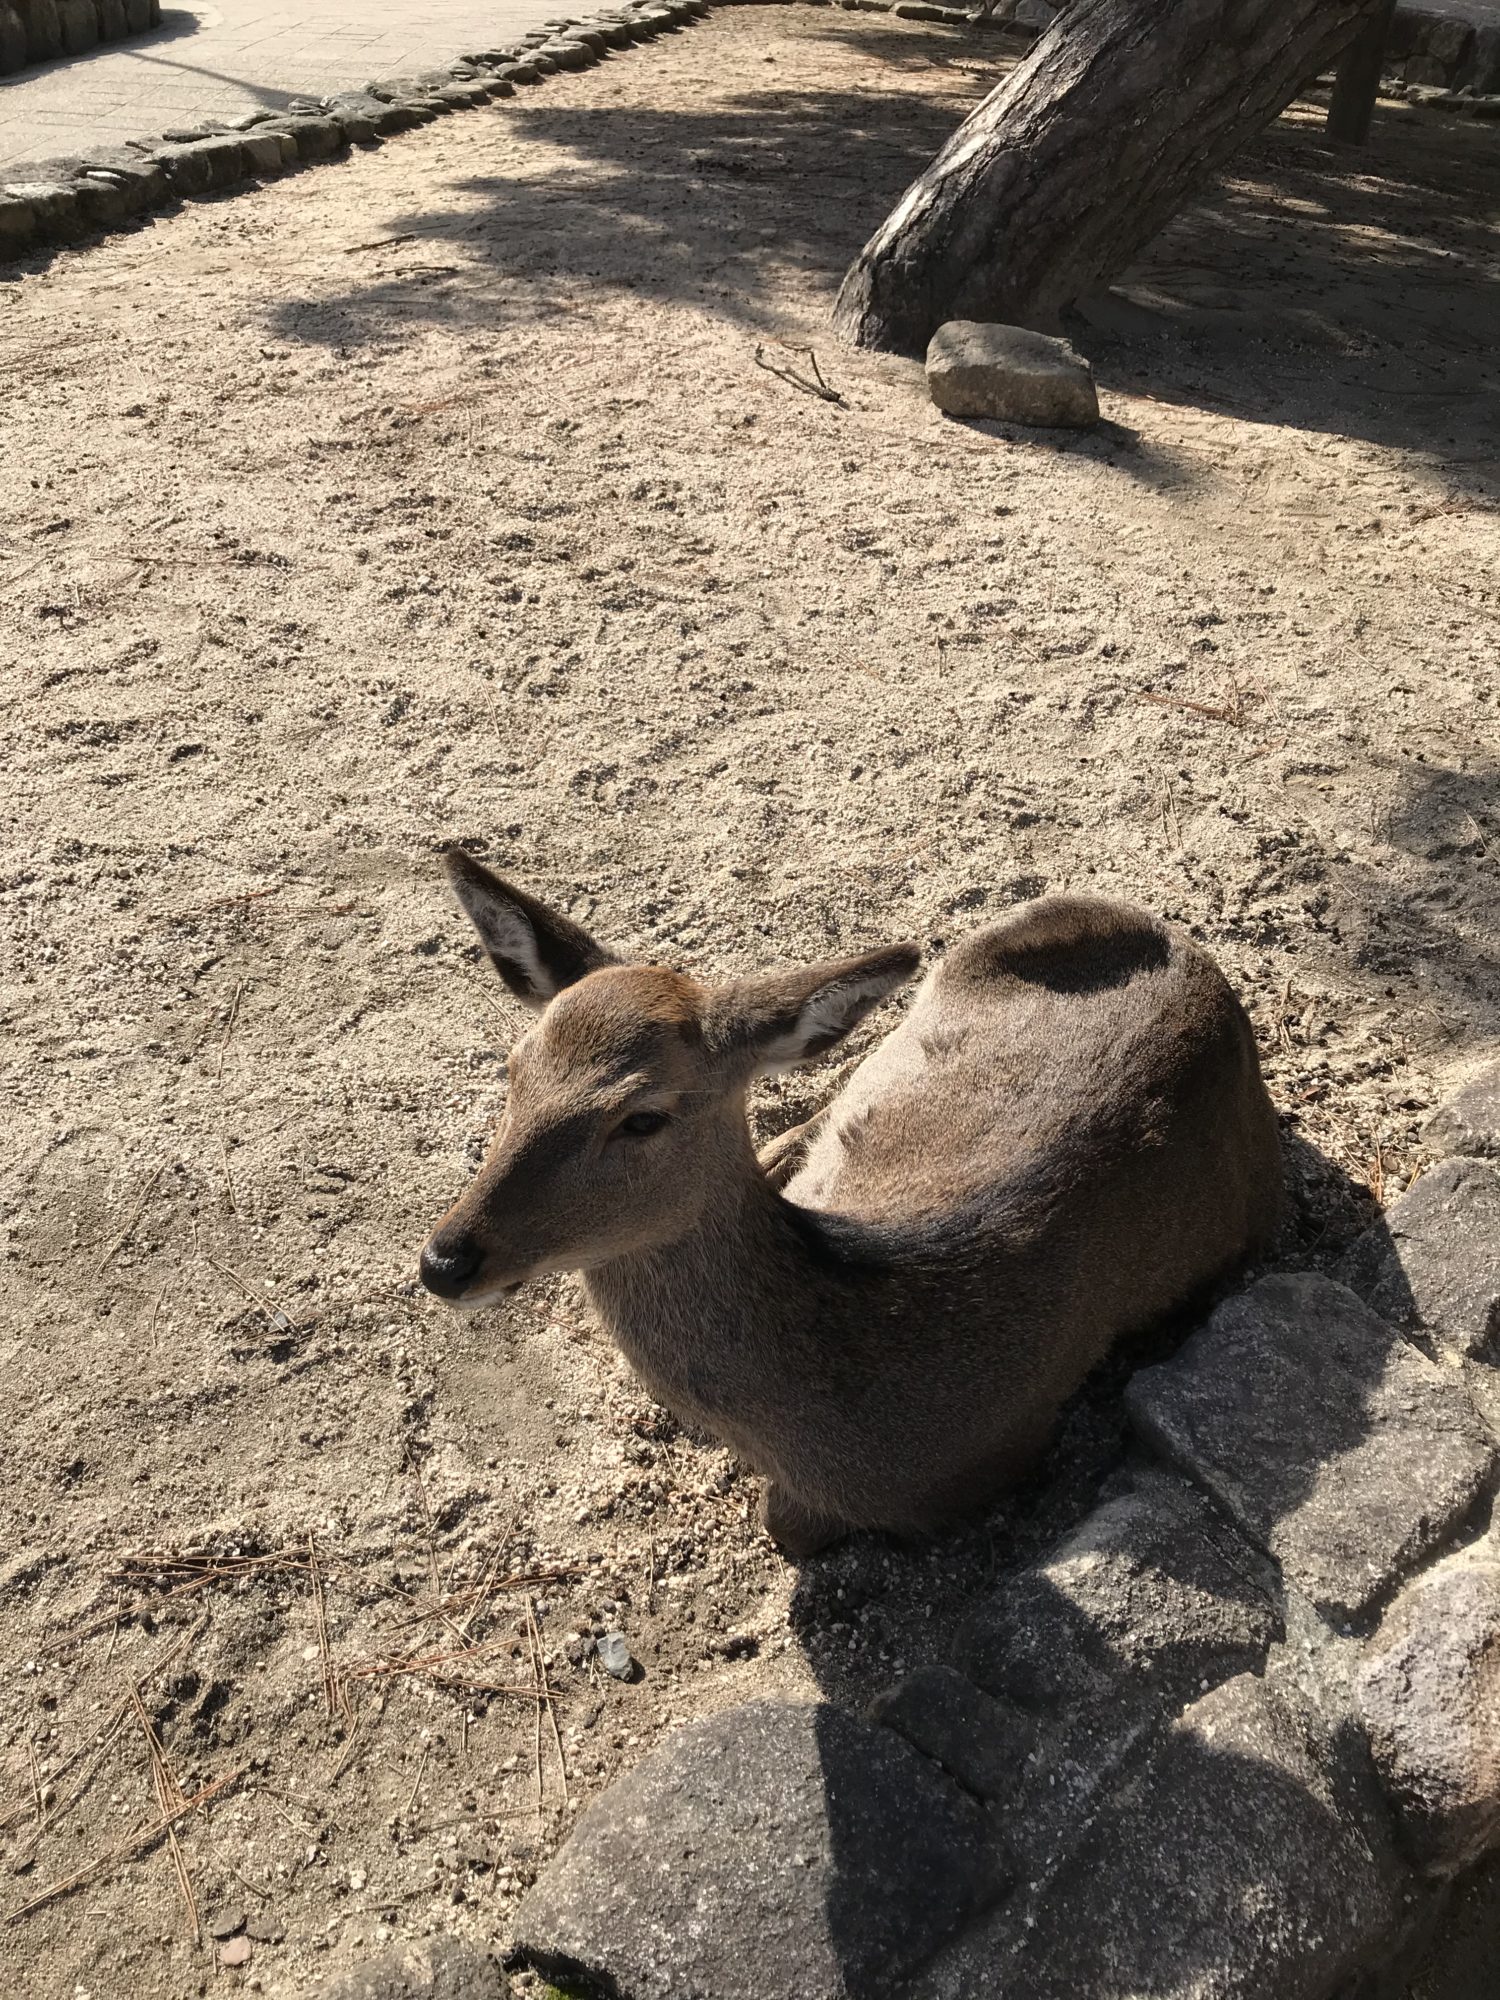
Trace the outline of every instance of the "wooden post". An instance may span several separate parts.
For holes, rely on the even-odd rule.
[[[1339,62],[1325,129],[1331,139],[1345,144],[1362,145],[1367,140],[1377,96],[1383,56],[1396,8],[1396,0],[1386,0],[1346,48]]]

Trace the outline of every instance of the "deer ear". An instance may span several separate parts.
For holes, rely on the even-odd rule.
[[[912,977],[920,963],[919,947],[902,943],[844,961],[769,973],[734,985],[720,994],[714,1011],[725,1040],[750,1052],[757,1073],[774,1073],[818,1057],[835,1046],[882,1000]]]
[[[444,857],[444,867],[457,898],[474,925],[490,959],[513,994],[534,1011],[541,1012],[559,991],[597,969],[620,962],[578,925],[502,879],[460,849],[450,849]]]

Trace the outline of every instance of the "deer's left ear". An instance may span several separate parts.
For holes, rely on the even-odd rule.
[[[881,1001],[912,977],[920,964],[920,948],[910,943],[886,947],[855,958],[809,967],[775,971],[740,982],[716,994],[711,1009],[711,1033],[725,1045],[742,1047],[750,1055],[756,1073],[774,1073],[818,1057],[834,1047]]]

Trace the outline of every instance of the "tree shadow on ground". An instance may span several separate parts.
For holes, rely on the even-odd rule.
[[[549,105],[544,91],[502,109],[515,134],[538,149],[534,165],[455,180],[452,206],[389,215],[390,231],[466,248],[466,261],[440,281],[399,269],[276,309],[276,332],[340,348],[401,340],[413,323],[516,331],[550,306],[536,294],[548,285],[692,305],[752,331],[775,334],[785,323],[789,293],[821,295],[825,313],[844,270],[872,229],[1000,72],[994,36],[865,26],[846,17],[817,31],[889,65],[892,88],[761,88],[681,111],[631,100]],[[1304,106],[1242,152],[1219,183],[1165,231],[1090,325],[1089,345],[1104,386],[1422,452],[1466,489],[1500,492],[1490,422],[1500,408],[1487,377],[1488,329],[1500,315],[1500,280],[1486,223],[1486,189],[1500,190],[1500,137],[1482,126],[1422,123],[1404,110],[1382,110],[1370,147],[1355,154],[1326,145],[1316,115]],[[901,90],[901,75],[918,68],[951,71],[966,88],[933,96]]]

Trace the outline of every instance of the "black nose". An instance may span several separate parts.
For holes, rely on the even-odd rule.
[[[424,1246],[419,1259],[420,1275],[425,1286],[440,1297],[452,1299],[460,1296],[482,1263],[482,1252],[472,1236],[452,1239],[434,1239]]]

